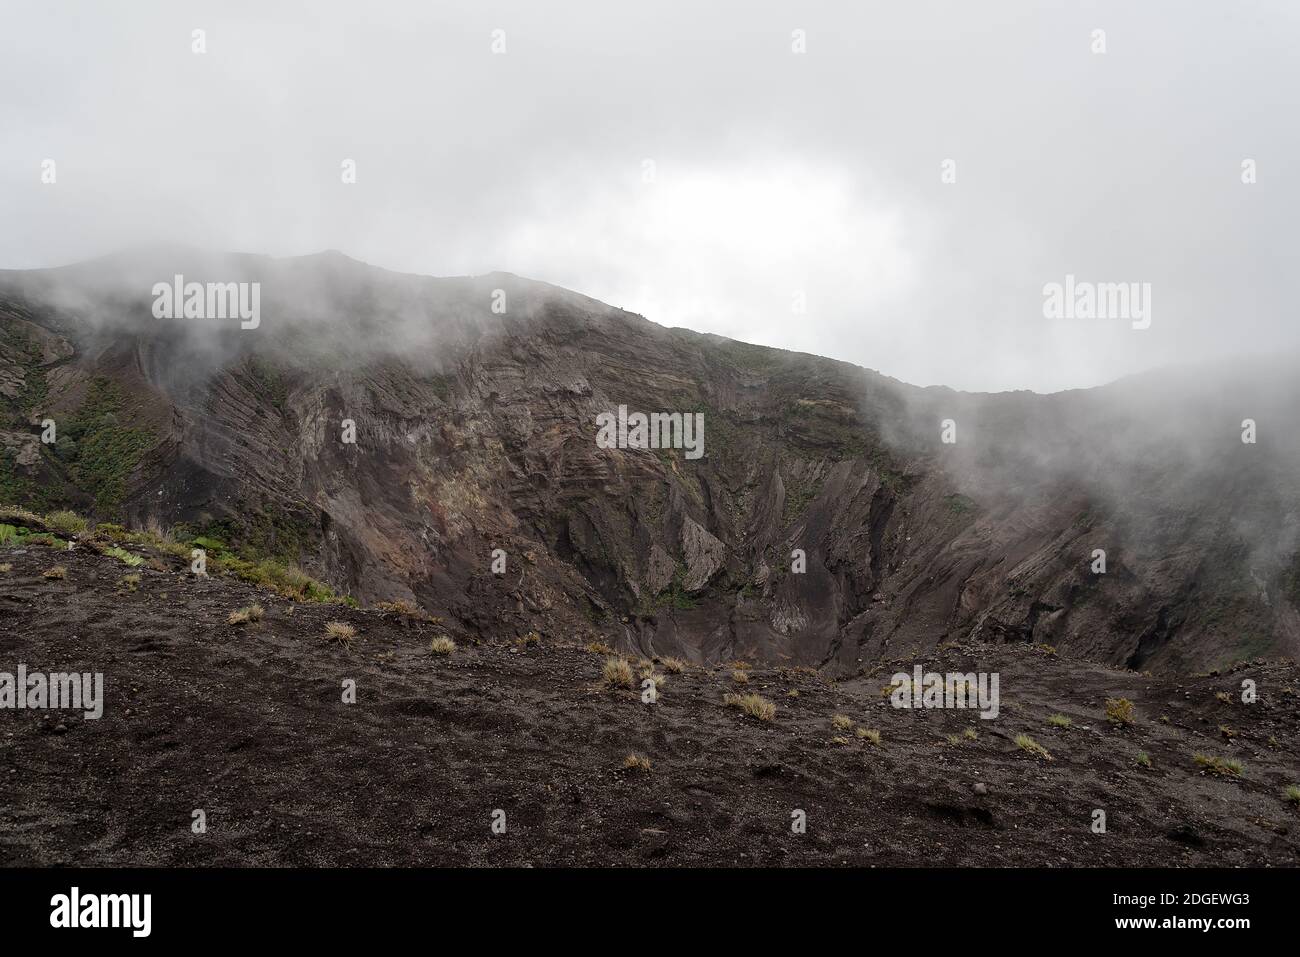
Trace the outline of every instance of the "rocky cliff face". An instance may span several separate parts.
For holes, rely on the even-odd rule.
[[[448,280],[388,273],[332,253],[292,260],[150,253],[31,273],[0,273],[0,498],[37,507],[69,506],[110,519],[207,536],[292,560],[363,601],[406,598],[481,634],[597,636],[631,649],[711,661],[747,656],[843,669],[960,639],[1047,643],[1066,653],[1139,669],[1203,669],[1262,654],[1300,658],[1300,561],[1297,557],[1300,441],[1287,424],[1300,396],[1286,362],[1154,375],[1080,393],[976,395],[913,387],[845,363],[666,328],[571,292],[504,274]],[[154,318],[151,287],[180,273],[189,281],[260,283],[259,326],[242,330],[238,319]],[[601,448],[597,417],[619,411],[703,415],[702,456],[681,448]],[[1242,443],[1242,420],[1256,421],[1257,442]],[[44,421],[53,420],[58,441],[41,442]],[[1094,573],[1095,550],[1105,550],[1105,573]]]

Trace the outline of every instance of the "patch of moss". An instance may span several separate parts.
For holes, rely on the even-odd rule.
[[[0,547],[9,548],[21,548],[33,545],[45,545],[50,547],[61,548],[66,547],[66,541],[46,532],[4,524],[0,524]]]
[[[668,607],[680,610],[687,610],[695,608],[699,601],[684,588],[685,568],[679,565],[675,571],[673,578],[669,585],[655,597],[654,602],[655,607]]]
[[[248,582],[271,589],[281,595],[299,601],[325,603],[341,603],[356,608],[358,603],[350,596],[340,596],[327,585],[315,579],[298,568],[269,559],[251,560],[233,555],[217,556],[208,555],[208,572],[227,573]]]
[[[242,549],[283,562],[296,563],[316,538],[316,526],[312,516],[304,511],[287,508],[280,510],[258,510],[249,515],[239,537],[231,534],[230,539],[241,543]]]
[[[33,337],[15,325],[10,324],[0,329],[0,340],[9,350],[22,371],[24,380],[23,388],[13,401],[18,410],[24,417],[43,409],[48,397],[48,388],[43,365],[42,347]]]
[[[826,454],[833,462],[867,456],[872,437],[864,429],[856,414],[852,409],[831,401],[796,398],[783,405],[783,416],[793,435],[820,449],[829,448]]]
[[[743,461],[739,427],[731,414],[710,407],[702,403],[695,403],[693,407],[688,409],[688,413],[702,413],[704,417],[703,457],[714,463],[729,463]]]
[[[39,485],[26,477],[18,470],[15,456],[7,449],[0,447],[0,501],[7,503],[20,504],[40,512],[44,512],[57,503],[52,496],[52,490]]]
[[[797,481],[791,478],[785,481],[785,495],[782,514],[782,526],[786,527],[803,514],[818,494],[818,489],[812,482],[802,481]]]
[[[689,610],[698,606],[698,599],[690,594],[684,587],[685,567],[679,563],[669,584],[659,592],[652,596],[643,595],[632,611],[637,616],[651,616],[661,609],[668,608],[680,610]]]
[[[131,567],[138,567],[144,563],[143,559],[117,546],[113,546],[105,549],[102,554],[119,560]]]
[[[66,462],[70,475],[77,486],[93,497],[96,510],[105,514],[117,514],[125,495],[127,480],[153,446],[154,440],[150,431],[123,424],[129,421],[122,392],[118,386],[106,378],[98,377],[92,381],[82,404],[63,431],[68,443],[56,446],[56,454]]]
[[[976,503],[968,497],[959,493],[954,493],[944,497],[944,503],[954,515],[963,515],[975,512],[978,509]]]
[[[312,577],[292,563],[249,554],[229,547],[221,540],[211,536],[184,537],[178,541],[174,534],[166,537],[150,531],[133,531],[116,524],[105,523],[96,527],[92,534],[92,541],[100,552],[131,565],[140,564],[140,558],[112,543],[127,543],[139,546],[158,554],[190,562],[192,548],[202,548],[206,553],[206,568],[210,575],[230,575],[274,591],[284,597],[303,602],[339,603],[357,607],[358,603],[350,596],[339,595],[328,585]],[[4,528],[13,529],[17,536],[9,539],[12,543],[33,542],[38,538],[50,539],[53,544],[59,541],[50,535],[24,535],[25,529],[15,529],[11,526],[0,526],[0,541],[4,541]]]
[[[887,488],[893,495],[898,496],[906,493],[910,488],[913,482],[913,478],[898,470],[894,465],[890,455],[882,448],[876,445],[868,454],[868,460],[879,477],[881,484]]]
[[[262,398],[283,416],[287,411],[288,384],[280,371],[265,359],[253,354],[245,361],[246,383],[254,394]]]
[[[449,377],[444,375],[430,375],[427,380],[429,386],[436,396],[445,402],[448,401],[451,393],[451,381]]]

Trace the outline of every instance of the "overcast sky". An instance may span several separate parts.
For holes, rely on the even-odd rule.
[[[1156,365],[1237,353],[1273,353],[1300,347],[1292,284],[1300,218],[1300,7],[1294,3],[862,2],[393,2],[0,1],[0,268],[55,265],[158,239],[285,256],[333,248],[387,268],[444,276],[502,270],[561,284],[668,324],[845,359],[911,382],[983,390],[1087,387]],[[1151,283],[1151,328],[1136,331],[1126,320],[1045,319],[1043,286],[1070,273],[1082,281]],[[1244,159],[1256,161],[1257,183],[1242,183]],[[192,30],[206,30],[206,53],[193,53]],[[342,183],[343,160],[356,161],[356,183]],[[943,160],[955,160],[956,183],[941,182]],[[45,159],[55,160],[56,183],[41,183]],[[806,53],[792,52],[793,30],[805,30]],[[493,53],[493,30],[504,30],[505,53]],[[1100,28],[1107,52],[1092,52]]]

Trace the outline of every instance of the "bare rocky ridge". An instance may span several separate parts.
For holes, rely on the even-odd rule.
[[[1300,442],[1286,423],[1300,396],[1290,367],[1280,362],[1153,375],[1079,393],[978,395],[913,387],[845,363],[666,328],[574,293],[505,274],[442,280],[391,273],[331,253],[291,260],[155,252],[30,273],[0,273],[0,492],[6,500],[217,538],[291,560],[364,602],[406,598],[483,637],[603,638],[624,649],[709,662],[744,657],[851,672],[888,657],[924,655],[946,641],[1052,644],[1064,654],[1135,669],[1200,671],[1262,656],[1300,658],[1297,464]],[[191,281],[261,281],[261,326],[241,332],[237,321],[153,319],[148,290],[180,271]],[[706,454],[597,448],[595,417],[622,405],[639,412],[704,412]],[[58,422],[62,446],[38,442],[44,417]],[[1259,422],[1259,442],[1241,443],[1242,419]],[[957,421],[956,445],[940,442],[940,420]],[[1091,554],[1106,549],[1107,574],[1090,573]],[[356,445],[340,442],[343,419],[356,421]],[[490,311],[494,289],[506,291],[505,315]],[[506,551],[506,573],[490,572],[495,548]],[[791,573],[794,549],[806,552],[806,573]]]

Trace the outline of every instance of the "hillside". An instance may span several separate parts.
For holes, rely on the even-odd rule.
[[[51,270],[0,274],[0,499],[44,511],[59,508],[296,565],[363,604],[404,599],[487,641],[538,633],[548,640],[603,641],[630,652],[714,663],[740,657],[849,674],[887,658],[925,655],[946,641],[1051,645],[1064,655],[1137,670],[1191,674],[1261,657],[1300,659],[1299,440],[1287,423],[1300,391],[1286,362],[1157,374],[1076,393],[979,395],[913,387],[850,364],[667,328],[571,292],[505,274],[451,280],[395,274],[331,253],[289,260],[152,250]],[[153,318],[150,287],[178,272],[188,280],[261,283],[261,319],[253,330],[231,321]],[[703,414],[703,453],[598,447],[597,416],[619,409]],[[1258,443],[1241,443],[1242,419],[1259,422]],[[56,422],[58,442],[41,444],[42,420]],[[941,442],[943,419],[956,421],[956,444]],[[1091,572],[1094,549],[1106,550],[1107,573]],[[504,551],[505,572],[493,572],[494,549]],[[355,444],[344,441],[345,419],[355,423]],[[506,311],[491,310],[500,289]]]
[[[204,865],[787,865],[1297,866],[1300,862],[1300,813],[1285,792],[1297,783],[1294,743],[1300,730],[1300,675],[1294,665],[1255,662],[1234,671],[1181,679],[1145,676],[1061,657],[1034,645],[948,645],[929,660],[936,669],[992,669],[1002,674],[999,719],[983,721],[970,711],[896,710],[880,690],[907,660],[887,661],[847,680],[763,664],[681,667],[667,659],[630,665],[661,677],[657,703],[603,679],[607,650],[553,637],[508,642],[405,613],[290,601],[224,575],[193,577],[182,556],[127,541],[114,556],[101,536],[84,533],[44,543],[32,534],[0,555],[0,647],[7,662],[104,674],[102,718],[71,712],[9,711],[0,749],[0,859],[5,866]],[[766,722],[727,705],[726,694],[759,693],[777,706]],[[1123,697],[1134,704],[1131,724],[1106,719],[1107,699]],[[347,644],[324,639],[327,621],[348,623],[357,635]],[[256,603],[265,613],[255,621],[232,625],[229,615]],[[1239,701],[1246,676],[1258,683],[1259,701]],[[449,655],[431,653],[435,636],[456,641]],[[1026,733],[1047,753],[1036,755],[1016,743]],[[806,812],[806,832],[791,831],[794,811]],[[1106,812],[1106,833],[1092,832],[1095,810]],[[496,810],[504,811],[505,833],[491,831]],[[1195,761],[1197,754],[1220,761],[1218,773]],[[649,768],[626,767],[629,755],[647,759]],[[355,682],[355,703],[343,703],[347,681]]]

